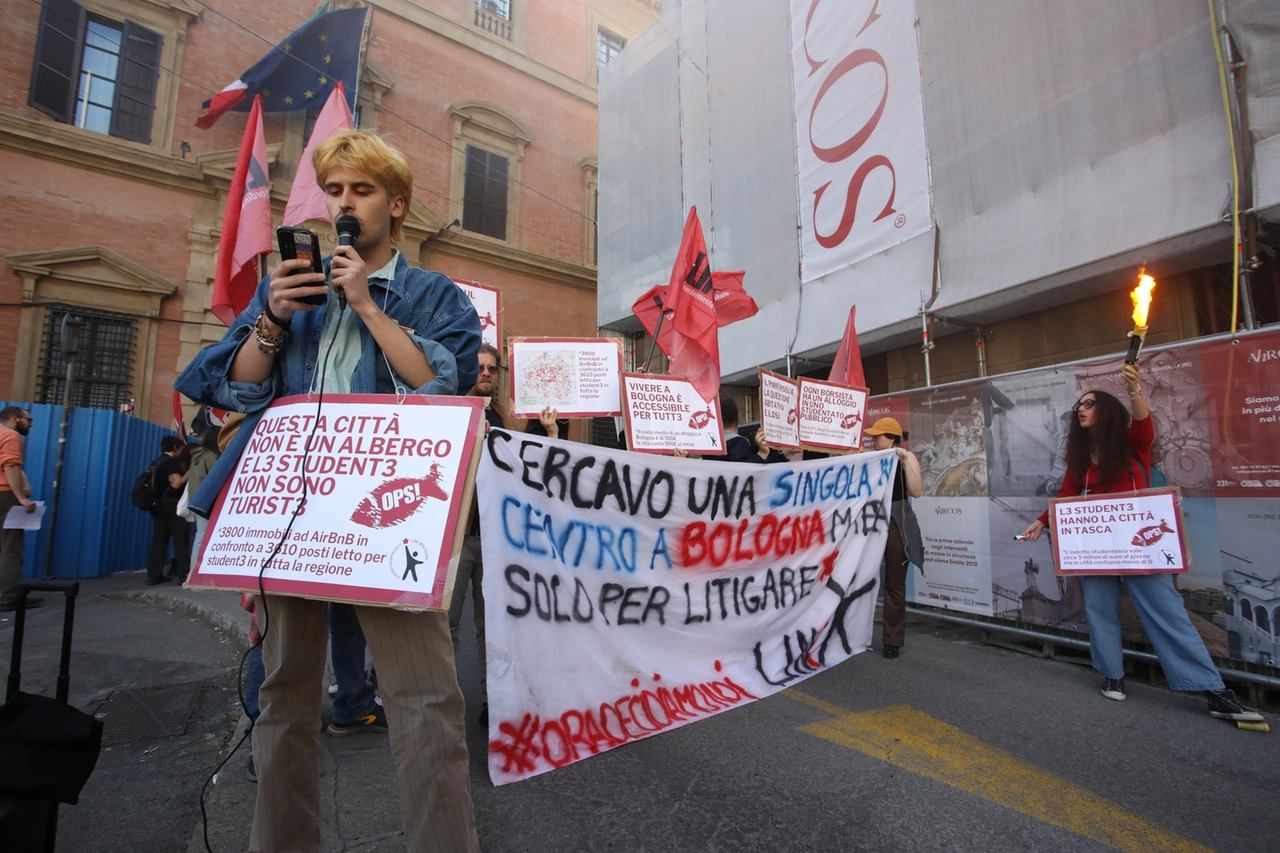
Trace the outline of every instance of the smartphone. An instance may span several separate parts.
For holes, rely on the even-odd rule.
[[[310,261],[312,266],[311,272],[324,273],[319,240],[316,232],[305,228],[283,226],[277,229],[277,238],[282,260],[304,259]],[[313,296],[299,297],[298,301],[318,306],[326,304],[328,294],[319,294]],[[297,270],[294,274],[304,270]]]

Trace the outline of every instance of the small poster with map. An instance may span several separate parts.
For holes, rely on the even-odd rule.
[[[561,417],[599,417],[621,415],[620,380],[622,364],[621,348],[619,339],[575,338],[511,338],[508,361],[511,373],[511,415],[518,418],[536,418],[545,407],[555,409]]]

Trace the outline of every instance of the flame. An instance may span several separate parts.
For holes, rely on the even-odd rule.
[[[1140,273],[1138,286],[1130,293],[1134,308],[1132,317],[1136,327],[1145,328],[1147,324],[1148,315],[1152,299],[1152,292],[1156,284],[1155,280],[1150,276],[1144,273]]]

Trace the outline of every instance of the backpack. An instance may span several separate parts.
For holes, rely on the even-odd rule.
[[[1130,457],[1139,462],[1139,466],[1146,479],[1148,488],[1163,488],[1168,486],[1168,479],[1164,472],[1154,465],[1145,465],[1133,450],[1126,444],[1126,452]]]
[[[149,511],[153,510],[159,503],[159,496],[155,480],[156,470],[160,462],[165,457],[161,457],[153,461],[148,468],[137,476],[131,491],[131,503],[140,510]]]

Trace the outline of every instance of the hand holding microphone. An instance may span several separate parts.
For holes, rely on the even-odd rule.
[[[356,285],[362,282],[367,294],[367,272],[362,261],[353,249],[349,252],[339,251],[343,247],[352,247],[361,230],[360,222],[353,216],[343,215],[336,220],[335,226],[338,236],[339,250],[335,251],[331,263],[331,275],[341,310],[345,310],[347,303],[346,287]]]

